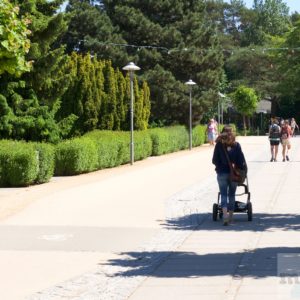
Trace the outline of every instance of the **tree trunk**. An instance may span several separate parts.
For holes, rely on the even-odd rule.
[[[247,116],[243,115],[243,122],[244,136],[246,136],[246,128],[247,130],[246,123],[246,117]]]

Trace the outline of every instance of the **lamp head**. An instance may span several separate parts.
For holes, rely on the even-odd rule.
[[[136,71],[140,70],[140,67],[139,67],[132,62],[129,63],[121,69],[124,69],[122,70],[129,71]]]
[[[191,86],[196,85],[196,83],[192,80],[190,79],[189,81],[185,82],[185,84]]]

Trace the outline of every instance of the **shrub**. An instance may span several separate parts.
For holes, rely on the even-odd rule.
[[[100,169],[108,167],[113,167],[122,164],[128,163],[130,160],[130,132],[114,131],[105,131],[95,130],[85,135],[90,138],[95,142],[97,146],[98,158],[98,163],[97,168]],[[151,155],[152,149],[152,142],[150,137],[147,131],[134,131],[134,159],[137,160],[143,159]]]
[[[150,136],[147,130],[143,131],[136,131],[134,137],[134,156],[135,160],[140,160],[145,158],[151,156],[152,150],[152,141]]]
[[[116,166],[119,164],[118,160],[119,144],[115,134],[114,135],[112,131],[105,131],[95,130],[85,135],[87,137],[93,140],[96,146],[97,152],[97,169],[102,169]]]
[[[28,144],[24,142],[5,141],[1,141],[0,146],[0,186],[12,186],[16,187],[21,186],[27,186],[35,182],[39,172],[39,164],[38,153],[35,149],[32,144]]]
[[[55,160],[55,155],[54,148],[51,144],[41,143],[34,143],[33,145],[36,151],[37,151],[39,164],[39,171],[36,179],[35,182],[40,183],[44,183],[49,181],[53,175],[54,174]]]
[[[207,141],[206,130],[206,126],[204,125],[197,125],[197,126],[193,128],[192,135],[192,142],[193,146],[198,146],[203,144]]]
[[[55,150],[55,175],[74,175],[88,172],[96,170],[98,161],[97,154],[98,156],[97,149],[95,142],[89,138],[85,137],[81,138],[76,138],[71,140],[67,140],[58,144]]]
[[[148,130],[152,140],[152,155],[155,156],[176,151],[188,148],[188,132],[184,126],[173,126],[171,127],[150,129]]]

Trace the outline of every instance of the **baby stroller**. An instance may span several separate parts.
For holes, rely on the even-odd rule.
[[[241,193],[236,194],[236,196],[248,195],[247,196],[247,201],[246,203],[239,201],[235,201],[235,205],[234,212],[245,213],[247,213],[248,219],[248,221],[252,221],[252,215],[253,211],[252,208],[252,204],[250,200],[250,194],[249,189],[248,178],[246,175],[245,183],[241,184],[238,184],[238,187],[243,187],[244,191]],[[221,196],[220,192],[218,192],[218,196],[217,203],[213,203],[213,213],[212,215],[213,221],[217,221],[218,215],[221,220],[223,216],[223,214],[222,209],[220,203],[220,196]]]

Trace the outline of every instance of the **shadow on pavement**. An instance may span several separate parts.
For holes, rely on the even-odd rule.
[[[107,265],[120,267],[125,269],[116,273],[112,276],[120,276],[129,277],[150,275],[151,277],[166,278],[184,278],[208,276],[223,276],[230,275],[238,277],[242,276],[245,277],[258,278],[273,277],[278,276],[278,254],[299,253],[299,247],[268,247],[264,248],[259,248],[252,251],[248,251],[231,253],[220,253],[198,254],[194,252],[177,251],[173,252],[128,252],[121,254],[127,257],[126,259],[114,259],[109,261]],[[164,261],[155,267],[153,263],[159,257],[165,257]],[[292,274],[292,271],[287,274]]]
[[[234,224],[226,227],[222,227],[222,220],[218,219],[217,221],[212,221],[212,214],[206,213],[202,213],[198,214],[194,214],[186,215],[182,217],[173,219],[168,219],[161,225],[168,229],[181,230],[209,230],[252,231],[263,231],[275,229],[280,229],[285,231],[294,230],[300,230],[300,215],[296,214],[277,214],[255,213],[253,215],[253,221],[248,221],[247,213],[234,213]]]

